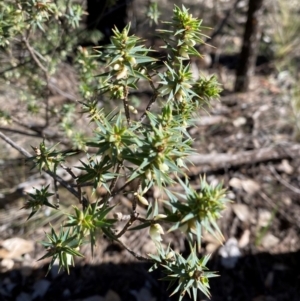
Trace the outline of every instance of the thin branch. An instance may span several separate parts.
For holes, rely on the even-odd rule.
[[[22,154],[26,157],[29,158],[33,157],[32,156],[30,153],[20,146],[18,145],[14,142],[8,137],[0,131],[0,138],[1,138],[7,143]]]
[[[54,183],[55,193],[57,202],[56,206],[58,210],[60,203],[60,199],[58,189],[57,181],[54,179],[53,178]]]
[[[105,195],[99,203],[100,204],[107,204],[108,200],[113,196],[114,190],[116,186],[117,181],[119,177],[118,175],[123,165],[123,161],[119,163],[118,164],[116,168],[115,172],[117,175],[118,176],[114,178],[111,183],[109,189],[106,193]]]
[[[144,112],[141,116],[139,120],[141,122],[143,121],[147,114],[147,112],[149,112],[150,111],[152,106],[155,102],[159,93],[158,94],[157,90],[154,85],[152,81],[153,80],[149,80],[149,83],[154,92]]]
[[[41,63],[35,52],[35,51],[30,45],[27,38],[24,37],[23,40],[26,46],[26,47],[30,54],[33,59],[40,69],[44,72],[46,80],[47,85],[47,89],[45,97],[46,97],[46,101],[45,120],[46,120],[44,128],[45,126],[46,128],[49,124],[49,76],[47,68]],[[42,57],[40,54],[38,55]]]
[[[43,66],[43,65],[37,57],[35,53],[33,48],[29,45],[28,40],[25,38],[23,38],[24,44],[25,42],[26,47],[30,54],[32,58],[38,66],[45,74],[48,79],[48,72],[45,66]]]
[[[126,87],[124,87],[124,93],[125,95],[123,99],[123,103],[125,112],[125,114],[127,121],[128,125],[130,125],[131,121],[129,108],[128,97],[128,88]]]
[[[45,126],[37,125],[29,125],[25,124],[18,119],[13,116],[10,116],[11,120],[17,124],[18,125],[25,128],[30,130],[42,136],[42,131],[44,127]]]
[[[115,240],[123,247],[132,255],[137,259],[143,261],[152,262],[154,261],[150,259],[140,255],[136,253],[132,250],[127,247],[124,243],[119,240]]]
[[[300,189],[296,187],[295,187],[290,184],[279,175],[273,166],[270,165],[269,168],[270,170],[279,182],[288,188],[292,191],[298,194],[300,194]]]
[[[75,180],[77,185],[76,186],[78,191],[78,195],[79,203],[82,204],[83,204],[82,200],[82,196],[81,185],[77,182],[77,178],[76,176],[71,169],[72,168],[67,167],[62,164],[60,164],[63,169],[67,171],[70,176],[71,174],[71,177]],[[84,207],[83,209],[85,209]]]
[[[24,131],[18,130],[2,127],[0,127],[0,131],[6,131],[19,134],[26,136],[34,137],[39,138],[44,138],[40,135],[36,134],[28,133]]]
[[[69,184],[60,177],[58,176],[54,173],[49,170],[43,170],[58,182],[71,193],[78,198],[79,198],[79,193]],[[18,151],[20,153],[26,157],[28,158],[32,158],[33,157],[30,153],[20,146],[18,145],[8,137],[0,131],[0,138],[1,138],[8,144]],[[85,204],[89,204],[88,200],[86,198],[82,197],[82,202]]]
[[[224,18],[223,19],[216,28],[210,36],[211,37],[206,38],[205,43],[205,44],[212,41],[217,35],[221,33],[228,20],[229,20],[232,13],[233,12],[235,12],[235,8],[236,10],[238,3],[242,0],[236,0],[236,1],[231,9],[227,10],[227,12]]]
[[[119,233],[115,235],[116,238],[120,238],[127,230],[138,217],[138,213],[134,212],[131,215],[130,220],[126,223],[124,227]]]

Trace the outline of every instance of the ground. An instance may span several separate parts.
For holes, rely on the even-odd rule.
[[[205,173],[208,182],[215,184],[221,183],[228,189],[227,196],[232,201],[227,207],[219,224],[225,238],[225,243],[222,247],[214,238],[206,233],[203,238],[202,254],[211,253],[210,269],[218,272],[220,276],[211,280],[211,300],[216,301],[226,300],[237,301],[292,301],[300,300],[300,167],[300,147],[289,88],[290,80],[288,74],[278,74],[270,62],[259,68],[252,78],[249,93],[235,94],[231,92],[235,72],[222,65],[215,65],[203,72],[216,73],[225,87],[220,99],[213,101],[207,111],[198,116],[194,126],[188,130],[195,139],[194,147],[200,155],[190,158],[194,165],[190,167],[189,173],[194,187],[199,186],[199,176]],[[54,268],[45,277],[47,270],[46,261],[37,261],[43,254],[43,247],[33,241],[42,240],[47,223],[61,218],[49,215],[24,225],[27,213],[20,209],[24,200],[15,188],[20,183],[28,183],[28,176],[34,174],[20,157],[5,161],[2,155],[1,167],[0,216],[0,300],[54,300],[155,301],[177,300],[178,296],[170,298],[164,282],[156,280],[162,276],[158,270],[151,274],[147,273],[150,265],[137,261],[119,246],[113,245],[105,238],[100,239],[93,259],[88,249],[84,250],[86,258],[78,262],[76,268],[72,269],[69,275]],[[152,247],[149,241],[133,235],[125,237],[126,241],[134,243],[136,252],[146,254]],[[165,239],[173,242],[174,246],[184,253],[185,242],[179,234]],[[205,296],[200,296],[198,300],[209,300]],[[269,70],[266,74],[262,74],[261,70]],[[1,147],[8,152],[2,142]]]

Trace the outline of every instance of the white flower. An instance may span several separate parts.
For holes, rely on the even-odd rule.
[[[161,163],[159,166],[161,172],[167,172],[169,169],[168,165],[165,163]]]
[[[121,65],[117,63],[115,65],[114,63],[113,69],[116,71],[120,69]]]
[[[150,226],[150,230],[149,232],[151,239],[158,242],[162,241],[161,235],[165,234],[164,233],[163,229],[160,224],[156,223],[157,224],[153,224]]]
[[[123,66],[123,67],[117,74],[116,78],[119,79],[126,78],[128,74],[128,70],[126,66]]]

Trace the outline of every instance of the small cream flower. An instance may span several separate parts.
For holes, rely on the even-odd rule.
[[[164,233],[163,229],[160,224],[156,223],[157,224],[153,224],[150,226],[150,230],[149,232],[151,239],[158,242],[162,241],[162,239],[161,235],[165,234]]]
[[[123,67],[117,74],[116,78],[119,79],[126,78],[128,74],[128,70],[126,66],[123,66]]]

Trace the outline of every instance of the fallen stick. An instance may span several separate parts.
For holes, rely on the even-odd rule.
[[[273,147],[257,149],[248,151],[242,151],[234,154],[226,153],[204,154],[197,154],[189,156],[188,159],[197,169],[197,171],[206,172],[218,170],[233,167],[237,167],[243,165],[254,164],[258,163],[284,159],[292,159],[300,156],[300,144],[289,144],[285,145],[277,145]]]

